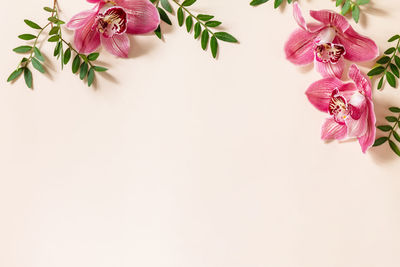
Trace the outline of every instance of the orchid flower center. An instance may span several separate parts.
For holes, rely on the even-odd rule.
[[[328,27],[324,29],[317,35],[316,41],[318,44],[331,43],[335,39],[336,35],[336,29],[332,27]]]
[[[320,44],[315,47],[315,52],[316,60],[320,62],[327,63],[331,63],[335,64],[339,61],[342,56],[346,54],[346,50],[345,50],[344,46],[338,44],[328,43],[323,43],[325,44]]]
[[[126,32],[127,28],[127,15],[123,8],[119,7],[110,7],[103,13],[98,14],[96,20],[95,26],[99,32],[103,34],[105,38],[109,38],[116,34],[122,34]]]
[[[341,95],[340,94],[338,89],[334,89],[332,93],[331,98],[329,104],[329,114],[333,116],[336,122],[343,124],[344,122],[348,117],[351,113],[352,106],[348,104],[346,99]]]

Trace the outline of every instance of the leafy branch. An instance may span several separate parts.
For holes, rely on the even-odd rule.
[[[400,151],[399,147],[396,143],[395,141],[400,142],[400,136],[398,132],[397,131],[400,127],[400,108],[396,107],[392,107],[388,110],[397,115],[399,116],[388,116],[387,115],[386,120],[391,123],[395,123],[391,126],[392,125],[383,125],[376,127],[380,130],[384,132],[389,132],[388,136],[377,138],[373,146],[375,146],[373,147],[379,146],[387,142],[388,142],[390,147],[394,153],[398,155],[400,158]],[[392,137],[394,137],[394,140],[392,140]]]
[[[61,64],[61,70],[68,63],[71,57],[71,51],[73,51],[76,55],[72,65],[72,72],[75,73],[80,69],[80,76],[81,80],[87,78],[88,87],[93,84],[95,77],[95,71],[100,72],[105,71],[108,69],[99,66],[95,66],[92,62],[98,58],[99,53],[93,53],[87,56],[78,52],[70,43],[63,39],[61,25],[66,23],[60,19],[57,3],[57,0],[54,0],[53,7],[44,7],[43,9],[51,14],[48,18],[48,22],[42,27],[38,24],[30,20],[25,19],[24,22],[31,28],[35,30],[40,30],[35,34],[26,33],[18,36],[21,40],[30,41],[34,40],[32,45],[25,45],[19,46],[13,49],[14,52],[24,54],[29,53],[28,57],[23,57],[14,71],[10,75],[6,81],[9,82],[16,80],[23,72],[25,82],[28,88],[32,88],[33,84],[33,79],[32,72],[29,67],[30,64],[38,71],[45,74],[46,70],[43,64],[45,60],[38,46],[39,38],[44,33],[46,29],[50,27],[50,31],[46,35],[45,39],[49,42],[55,43],[53,54]],[[63,43],[68,47],[64,52]],[[83,62],[81,65],[81,58]]]
[[[347,13],[351,12],[353,18],[356,23],[360,22],[359,21],[360,15],[360,6],[370,3],[370,0],[336,0],[336,6],[342,6],[341,14],[344,15],[349,14]]]
[[[252,0],[250,3],[251,6],[257,6],[265,3],[269,1],[270,0]],[[274,3],[274,7],[275,9],[279,7],[284,1],[285,0],[275,0]],[[287,0],[287,3],[290,4],[294,2],[296,0]]]
[[[236,43],[239,41],[233,36],[226,32],[212,30],[223,23],[214,19],[214,16],[206,14],[201,14],[195,15],[187,8],[194,4],[197,0],[186,0],[181,3],[177,0],[171,0],[178,8],[176,14],[178,22],[178,25],[182,27],[185,24],[188,33],[193,32],[195,40],[200,38],[201,42],[201,46],[203,50],[207,50],[207,47],[210,46],[211,52],[213,57],[216,59],[219,47],[218,40],[232,43]],[[170,25],[173,25],[167,13],[174,15],[174,12],[169,0],[151,0],[156,6],[159,12],[161,20]],[[158,38],[162,38],[160,25],[155,32]]]
[[[397,79],[400,78],[400,58],[397,53],[400,53],[400,35],[395,35],[388,40],[388,42],[393,42],[397,40],[397,45],[389,48],[385,51],[383,56],[379,59],[377,61],[378,66],[374,67],[367,75],[371,77],[376,76],[381,76],[381,77],[378,83],[378,90],[382,89],[385,78],[391,87],[396,88],[397,83]]]

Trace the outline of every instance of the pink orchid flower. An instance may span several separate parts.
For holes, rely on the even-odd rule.
[[[127,34],[142,34],[154,31],[158,26],[160,22],[159,14],[155,6],[148,0],[86,0],[91,3],[96,3],[95,7],[91,10],[81,12],[74,16],[67,24],[67,28],[75,30],[74,44],[77,50],[81,53],[87,54],[95,51],[102,44],[107,51],[119,57],[128,57],[130,46],[130,41]]]
[[[293,32],[285,45],[285,52],[288,60],[297,65],[305,65],[314,62],[316,70],[324,77],[330,77],[335,76],[340,79],[343,73],[345,64],[343,58],[353,62],[361,62],[375,59],[379,53],[378,48],[374,41],[369,38],[359,35],[351,26],[345,17],[332,11],[327,10],[315,11],[310,11],[310,15],[320,23],[306,23],[299,6],[295,1],[293,13],[295,20],[300,28]]]
[[[345,138],[358,138],[359,142],[364,153],[373,145],[376,134],[375,124],[376,120],[371,94],[372,90],[370,79],[360,71],[356,65],[351,65],[349,72],[349,76],[355,83],[344,83],[336,77],[328,77],[314,83],[307,89],[306,94],[310,102],[319,110],[323,112],[329,113],[330,117],[325,122],[322,127],[321,139],[325,140],[330,140],[334,139],[341,140]]]

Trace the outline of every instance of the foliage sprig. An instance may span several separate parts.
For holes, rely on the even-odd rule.
[[[376,61],[377,65],[367,75],[371,77],[376,76],[381,76],[377,86],[378,90],[382,89],[384,84],[385,78],[391,87],[396,88],[398,78],[400,78],[400,58],[397,53],[400,53],[400,35],[395,35],[389,39],[388,42],[393,42],[397,41],[397,45],[389,48],[385,51],[383,56]]]
[[[252,0],[250,3],[251,6],[257,6],[265,3],[269,1],[270,0]],[[275,9],[279,7],[284,1],[285,0],[274,0],[274,7]],[[288,4],[290,4],[296,0],[286,0]]]
[[[95,72],[102,72],[108,70],[105,68],[100,66],[96,66],[93,62],[99,57],[99,53],[93,53],[87,56],[78,52],[73,46],[62,37],[62,25],[66,23],[60,19],[59,12],[57,4],[57,0],[54,0],[53,7],[44,7],[43,9],[50,14],[48,21],[44,26],[41,26],[35,22],[27,19],[24,20],[25,24],[38,32],[35,34],[27,33],[19,35],[18,38],[33,43],[16,47],[12,51],[22,54],[29,54],[22,58],[17,67],[10,75],[7,80],[7,82],[11,82],[17,79],[23,72],[25,82],[27,87],[33,89],[33,77],[32,72],[29,67],[31,65],[35,69],[41,73],[45,73],[46,69],[43,64],[45,59],[38,45],[39,43],[39,37],[46,33],[45,39],[49,42],[55,44],[53,55],[58,60],[60,60],[61,70],[68,63],[73,53],[76,55],[72,64],[72,72],[77,73],[80,69],[79,76],[82,81],[86,78],[88,86],[92,85],[95,79]],[[51,29],[47,32],[45,31],[49,28]],[[66,47],[64,51],[64,44]]]
[[[370,0],[336,0],[336,7],[341,6],[341,14],[344,15],[345,15],[351,12],[352,16],[352,17],[357,24],[359,22],[360,14],[360,10],[361,12],[360,6],[365,5],[370,3]]]
[[[232,35],[223,31],[215,31],[214,29],[221,25],[223,23],[215,19],[213,15],[205,14],[199,14],[195,15],[188,7],[192,6],[197,0],[186,0],[181,3],[177,0],[171,0],[178,8],[176,12],[177,21],[179,26],[186,25],[186,31],[189,33],[193,32],[194,38],[201,40],[201,48],[206,51],[209,45],[213,58],[216,58],[218,53],[219,47],[218,41],[221,41],[233,43],[237,43],[239,41]],[[168,13],[174,16],[174,11],[169,0],[151,0],[157,7],[162,21],[172,26],[171,18],[170,20]],[[158,38],[163,38],[160,25],[155,32]]]
[[[397,143],[400,143],[400,133],[399,135],[398,131],[400,128],[400,108],[396,107],[390,107],[388,110],[394,114],[392,116],[388,116],[385,118],[389,123],[393,123],[393,125],[385,125],[377,126],[378,129],[384,132],[388,132],[388,136],[381,137],[377,139],[376,140],[374,144],[375,147],[383,144],[387,142],[388,142],[390,147],[394,153],[400,157],[400,149]]]

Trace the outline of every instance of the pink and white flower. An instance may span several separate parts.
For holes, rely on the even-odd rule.
[[[378,48],[374,41],[367,37],[360,35],[354,30],[345,17],[330,10],[310,11],[310,15],[319,23],[306,23],[299,6],[295,1],[293,14],[296,21],[300,28],[294,31],[285,45],[285,52],[288,60],[297,65],[304,65],[312,63],[314,60],[316,70],[324,77],[330,77],[334,76],[340,79],[343,73],[345,64],[344,59],[354,62],[361,62],[375,59],[379,53]]]
[[[376,130],[375,126],[376,120],[371,92],[372,90],[370,79],[360,71],[356,65],[351,65],[349,72],[349,76],[353,81],[353,83],[344,83],[336,77],[328,77],[314,83],[307,89],[306,94],[309,100],[318,110],[328,113],[331,116],[323,123],[321,138],[324,140],[333,140],[331,139],[341,140],[347,138],[357,138],[364,154],[373,144],[376,134]]]
[[[119,57],[128,57],[130,46],[130,41],[127,34],[142,34],[154,31],[158,26],[160,22],[159,14],[155,6],[148,0],[86,0],[91,3],[96,3],[95,7],[91,10],[81,12],[74,16],[67,24],[68,28],[75,30],[74,44],[78,52],[87,54],[94,52],[101,44],[111,53]]]

